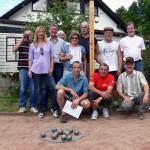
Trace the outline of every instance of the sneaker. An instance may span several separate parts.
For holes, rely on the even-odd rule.
[[[117,110],[117,112],[123,110],[118,106],[120,105],[114,105],[113,108],[116,112]]]
[[[38,113],[38,111],[35,107],[31,107],[30,111],[34,113]]]
[[[147,104],[146,109],[150,109],[150,104]]]
[[[44,115],[43,113],[39,113],[38,115],[41,119],[42,117],[43,119]]]
[[[26,112],[26,108],[24,107],[20,107],[19,113],[22,113]]]
[[[107,108],[103,108],[102,113],[103,111],[103,117],[105,118],[109,118],[109,112]]]
[[[63,123],[67,123],[67,120],[66,115],[61,115],[60,118],[60,122]]]
[[[58,118],[58,110],[54,111],[51,109],[51,113],[52,112],[54,117],[57,118]]]
[[[138,119],[143,120],[144,118],[144,114],[139,112],[138,111],[137,117]]]
[[[98,111],[97,110],[93,110],[93,112],[91,118],[92,120],[96,120],[98,117]]]

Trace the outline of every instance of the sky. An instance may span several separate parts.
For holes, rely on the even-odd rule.
[[[133,1],[136,1],[134,0],[103,0],[103,2],[105,2],[108,7],[112,9],[114,11],[118,8],[122,6],[125,6],[123,7],[127,8],[131,5]],[[1,16],[14,7],[22,1],[23,0],[0,0],[0,16]]]

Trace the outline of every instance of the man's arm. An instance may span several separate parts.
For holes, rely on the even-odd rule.
[[[94,83],[93,82],[89,82],[89,90],[91,90],[91,91],[100,95],[102,94],[100,90],[99,90],[94,87]]]
[[[74,57],[72,55],[64,56],[66,55],[62,52],[61,51],[59,59],[61,62],[65,62],[64,61],[72,59]]]
[[[13,52],[17,52],[24,40],[24,37],[22,37],[22,39],[16,44],[14,46],[12,50]]]
[[[117,54],[118,58],[118,71],[117,72],[119,76],[121,73],[122,67],[122,63],[123,59],[121,50],[120,46],[118,46],[118,50]]]
[[[87,67],[87,61],[85,53],[83,56],[83,60],[84,70],[84,74],[86,77]]]
[[[145,50],[141,50],[141,57],[143,58],[145,54]]]
[[[144,86],[144,92],[143,103],[146,104],[148,103],[149,97],[149,85],[147,84],[145,85]]]
[[[50,61],[50,68],[48,74],[48,75],[52,75],[54,67],[54,59],[53,57]]]
[[[99,53],[99,48],[98,43],[95,48],[95,61],[96,59],[97,63],[102,64],[103,62],[99,59],[98,55],[99,57],[100,51]]]

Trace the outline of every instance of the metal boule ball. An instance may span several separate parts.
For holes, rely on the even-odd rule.
[[[43,132],[39,135],[43,138],[46,137],[46,133],[44,132]]]
[[[53,133],[56,134],[58,138],[59,134],[56,130],[56,132]]]
[[[54,133],[51,135],[51,137],[53,140],[57,139],[58,135]]]
[[[65,133],[66,135],[70,135],[70,131],[69,133],[68,129]]]
[[[59,135],[63,134],[63,129],[59,129],[58,131]]]
[[[67,139],[65,138],[67,137],[64,133],[61,137],[61,138],[63,141]]]
[[[69,129],[67,130],[71,133],[73,133],[73,129]]]
[[[57,130],[57,128],[53,128],[52,131],[52,132],[56,132]]]
[[[74,133],[74,135],[79,135],[79,131],[77,130],[75,130]]]
[[[71,141],[72,140],[72,136],[71,135],[67,135],[66,139],[67,141]]]

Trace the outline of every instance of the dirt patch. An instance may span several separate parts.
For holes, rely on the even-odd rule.
[[[90,120],[90,113],[83,113],[79,121],[71,117],[70,116],[67,124],[61,124],[58,119],[52,117],[52,114],[48,113],[46,115],[43,119],[38,118],[37,116],[30,113],[27,113],[19,115],[18,113],[0,113],[0,149],[3,150],[38,150],[36,149],[43,150],[47,149],[52,150],[75,150],[79,149],[84,150],[127,150],[150,150],[150,112],[146,111],[144,120],[138,120],[136,117],[136,113],[130,115],[126,115],[122,112],[114,112],[112,111],[110,115],[110,119],[107,120],[102,118],[102,115],[95,121]],[[84,137],[78,141],[74,142],[66,143],[51,143],[43,141],[39,138],[40,133],[47,130],[54,128],[54,127],[59,128],[70,128],[77,129],[83,132]]]

